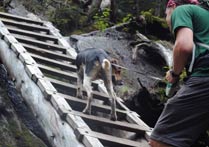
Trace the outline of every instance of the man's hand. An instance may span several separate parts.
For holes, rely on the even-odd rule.
[[[174,70],[171,70],[167,71],[166,75],[166,79],[168,82],[173,84],[179,81],[179,75],[174,75],[176,74],[172,71]]]

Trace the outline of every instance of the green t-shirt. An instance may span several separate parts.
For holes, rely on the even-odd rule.
[[[190,4],[186,5],[178,6],[173,12],[171,17],[172,29],[172,30],[175,36],[177,30],[181,27],[185,27],[190,28],[193,32],[194,36],[193,39],[195,43],[197,42],[202,43],[209,45],[209,11],[197,5],[191,5]],[[195,69],[193,69],[192,76],[209,76],[209,65],[207,69],[207,67]],[[209,49],[196,45],[196,49],[195,56],[196,58],[204,54],[207,50],[209,51]]]

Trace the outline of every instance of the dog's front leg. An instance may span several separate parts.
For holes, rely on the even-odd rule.
[[[86,76],[84,76],[84,84],[83,84],[85,89],[87,93],[87,103],[85,109],[82,111],[87,114],[91,114],[91,108],[92,94],[91,79],[90,77]]]

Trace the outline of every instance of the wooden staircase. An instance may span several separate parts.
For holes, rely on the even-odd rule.
[[[147,137],[151,130],[140,118],[137,113],[129,110],[123,103],[122,98],[117,98],[117,109],[118,121],[111,121],[109,118],[109,114],[111,110],[109,103],[109,99],[107,95],[99,91],[99,84],[95,82],[93,84],[94,89],[93,96],[94,99],[99,100],[99,103],[92,103],[92,115],[87,115],[82,112],[86,104],[86,100],[80,99],[76,97],[77,82],[76,68],[74,64],[75,56],[69,55],[70,49],[63,45],[59,36],[54,35],[48,26],[43,21],[31,20],[33,19],[13,15],[1,12],[0,15],[1,28],[0,33],[1,38],[6,42],[15,53],[17,57],[22,61],[24,65],[36,65],[38,69],[29,68],[29,66],[25,66],[26,71],[30,77],[38,86],[44,94],[46,98],[55,109],[62,119],[62,120],[67,122],[73,130],[78,140],[83,143],[84,146],[89,147],[149,147]],[[137,141],[133,139],[120,137],[118,135],[112,134],[108,131],[106,132],[102,130],[114,130],[128,132],[136,135],[138,139]],[[59,105],[59,98],[64,99],[68,105],[68,109]],[[106,116],[108,117],[101,117]]]

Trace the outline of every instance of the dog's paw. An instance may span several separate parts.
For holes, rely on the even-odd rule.
[[[86,114],[91,115],[91,110],[87,109],[84,109],[82,112]]]
[[[117,121],[117,116],[113,115],[112,114],[110,119],[114,121]]]
[[[81,95],[76,95],[77,98],[82,99],[83,99],[83,96]]]
[[[81,99],[87,100],[89,98],[87,96],[83,96],[83,98]]]

